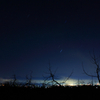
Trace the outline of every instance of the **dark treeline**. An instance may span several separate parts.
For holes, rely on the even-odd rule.
[[[20,87],[14,86],[16,87],[8,86],[10,87],[6,86],[1,86],[0,89],[0,96],[1,96],[0,98],[5,99],[16,100],[21,99],[36,100],[40,99],[40,98],[45,100],[50,99],[55,100],[53,99],[58,100],[65,100],[69,99],[67,100],[79,99],[77,100],[83,99],[87,100],[90,99],[94,99],[98,98],[100,90],[100,87],[98,86],[89,86],[83,85],[85,86],[77,86],[79,87],[75,86],[71,87],[67,86],[68,87],[58,86],[52,86],[48,88],[38,87],[33,88],[29,87]]]

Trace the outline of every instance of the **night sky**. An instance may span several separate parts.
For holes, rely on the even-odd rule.
[[[16,75],[17,79],[21,80],[25,80],[26,75],[30,75],[31,71],[32,72],[33,80],[43,80],[43,76],[49,76],[44,72],[48,72],[49,61],[50,62],[52,71],[54,71],[57,69],[55,76],[59,80],[64,79],[64,78],[69,76],[72,71],[74,72],[70,78],[73,80],[79,80],[77,79],[84,80],[90,79],[92,78],[87,76],[83,74],[82,65],[82,61],[84,65],[84,67],[88,73],[96,74],[94,73],[95,71],[94,66],[96,66],[91,63],[91,58],[89,52],[93,53],[92,52],[94,48],[94,50],[96,55],[99,56],[100,54],[100,1],[98,0],[32,0],[19,0],[1,0],[0,3],[0,76],[1,82],[4,78],[4,80],[11,79],[14,74]]]

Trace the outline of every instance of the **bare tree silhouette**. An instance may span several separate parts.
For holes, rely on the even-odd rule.
[[[87,73],[84,68],[83,64],[82,62],[82,66],[84,73],[88,76],[90,76],[93,80],[93,77],[97,77],[97,78],[100,84],[100,76],[99,71],[100,73],[99,61],[99,57],[96,57],[93,49],[93,54],[91,55],[90,53],[90,55],[92,59],[92,63],[96,65],[95,69],[96,75],[92,75]]]
[[[57,69],[53,72],[55,73],[52,72],[50,62],[49,63],[49,68],[48,66],[49,73],[45,73],[45,74],[49,74],[49,76],[45,77],[46,76],[42,76],[44,77],[44,81],[45,85],[47,81],[47,83],[47,84],[52,83],[52,86],[55,82],[55,85],[63,86],[61,84],[65,83],[71,76],[73,72],[71,72],[71,73],[63,82],[59,83],[59,82],[55,80],[55,74],[57,70]],[[51,81],[49,81],[47,80],[51,79]]]
[[[13,77],[12,86],[17,86],[18,85],[16,75],[14,73]]]
[[[61,84],[55,80],[55,74],[57,70],[57,69],[53,72],[55,73],[52,72],[50,62],[49,63],[49,68],[48,66],[49,73],[45,73],[45,74],[49,74],[49,76],[45,77],[46,76],[42,76],[46,79],[44,79],[44,83],[46,83],[47,80],[50,79],[52,80],[49,82],[47,82],[47,84],[52,83],[52,86],[54,82],[55,83],[59,85],[60,87],[61,85]]]
[[[31,70],[30,77],[27,76],[29,75],[26,75],[26,85],[31,85],[32,77],[32,72]]]

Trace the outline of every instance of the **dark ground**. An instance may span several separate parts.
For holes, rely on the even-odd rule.
[[[16,87],[7,87],[3,86],[5,87],[0,87],[0,99],[2,100],[6,99],[5,100],[7,99],[12,100],[17,100],[21,99],[22,100],[26,99],[31,100],[37,100],[41,99],[46,100],[71,100],[78,99],[76,100],[85,99],[85,100],[96,99],[94,100],[98,99],[98,98],[100,94],[100,87],[96,88],[94,85],[94,87],[90,86],[74,87],[61,87],[57,88],[57,87],[45,89],[43,88],[38,88],[32,89],[28,88]]]

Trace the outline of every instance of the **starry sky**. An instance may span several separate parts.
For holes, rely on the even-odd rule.
[[[33,80],[43,80],[43,75],[49,76],[44,72],[48,72],[49,61],[50,62],[52,71],[53,72],[57,69],[55,76],[59,80],[69,76],[72,71],[74,72],[70,78],[74,80],[79,80],[77,79],[83,80],[90,79],[92,78],[87,76],[83,73],[82,66],[82,61],[84,65],[84,67],[88,73],[96,74],[94,73],[95,71],[94,66],[96,66],[91,63],[91,58],[89,52],[93,53],[92,52],[94,48],[94,50],[96,55],[99,56],[100,54],[100,19],[100,1],[98,0],[32,0],[34,1],[28,0],[15,0],[9,1],[5,0],[1,0],[0,3],[0,78],[1,82],[4,78],[6,80],[12,78],[12,75],[16,75],[17,79],[21,80],[25,79],[26,75],[30,75],[31,71],[32,72]]]

